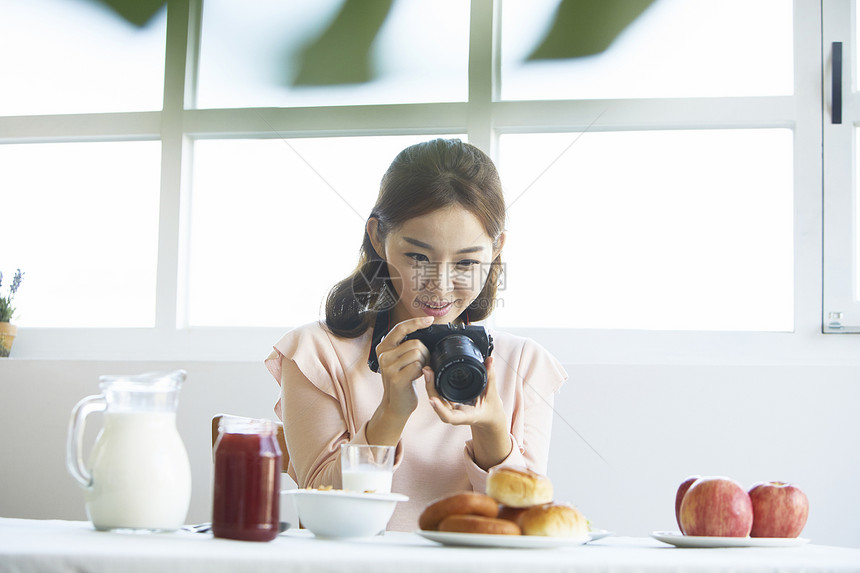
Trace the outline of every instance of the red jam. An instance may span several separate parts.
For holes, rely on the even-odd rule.
[[[236,422],[226,425],[222,422],[215,446],[212,529],[214,537],[251,541],[271,541],[279,534],[279,516],[281,453],[275,434],[276,427],[270,423],[271,430],[235,426]]]

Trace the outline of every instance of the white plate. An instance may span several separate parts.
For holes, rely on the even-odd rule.
[[[538,549],[579,546],[597,538],[605,537],[609,532],[597,532],[586,538],[573,538],[515,535],[501,535],[445,532],[425,530],[416,530],[417,534],[425,538],[445,545],[454,546]]]
[[[589,533],[590,538],[589,541],[595,541],[609,536],[614,535],[614,533],[603,529],[597,530],[590,530]]]
[[[693,548],[755,547],[790,547],[802,545],[811,541],[806,538],[764,538],[742,537],[720,537],[686,536],[678,532],[655,531],[651,533],[652,537],[658,540],[678,547]]]

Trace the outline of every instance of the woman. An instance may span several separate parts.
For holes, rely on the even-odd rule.
[[[494,350],[485,362],[488,385],[472,405],[446,401],[437,394],[429,362],[430,352],[422,341],[404,337],[431,324],[466,324],[486,318],[492,312],[501,270],[501,253],[505,240],[505,205],[498,174],[491,160],[476,147],[457,140],[437,139],[406,148],[397,156],[382,179],[378,200],[368,219],[357,270],[333,288],[327,300],[325,321],[296,328],[277,343],[265,363],[281,386],[281,399],[275,410],[283,421],[290,457],[290,474],[301,487],[340,486],[339,446],[345,442],[397,446],[392,491],[409,495],[410,502],[398,504],[388,529],[414,530],[423,507],[440,497],[467,490],[483,491],[487,471],[495,465],[517,465],[545,474],[552,421],[553,395],[568,376],[557,361],[532,340],[492,331]],[[378,374],[367,365],[378,361]]]

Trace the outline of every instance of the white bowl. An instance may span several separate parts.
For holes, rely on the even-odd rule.
[[[282,493],[293,497],[301,526],[308,529],[317,537],[334,538],[369,537],[384,531],[398,501],[409,501],[407,496],[394,493],[362,493],[339,490],[296,489],[282,491]]]

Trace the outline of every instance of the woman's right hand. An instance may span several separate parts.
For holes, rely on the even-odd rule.
[[[403,424],[416,408],[418,403],[418,396],[413,382],[419,379],[423,379],[422,370],[429,360],[429,349],[419,340],[403,340],[407,335],[417,330],[430,326],[434,318],[429,316],[410,319],[400,322],[386,335],[376,348],[380,372],[382,376],[384,393],[380,407],[386,414],[395,418],[402,418]]]

